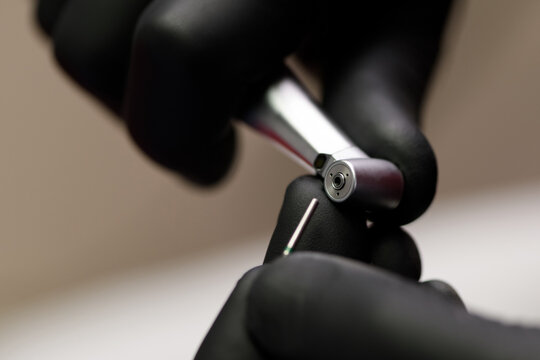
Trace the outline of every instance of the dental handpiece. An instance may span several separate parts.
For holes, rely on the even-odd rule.
[[[318,175],[322,178],[324,189],[328,197],[334,202],[352,204],[369,212],[395,209],[399,204],[402,196],[404,184],[402,173],[394,164],[386,160],[370,158],[341,131],[336,127],[296,81],[290,78],[284,78],[268,88],[262,100],[248,115],[245,121],[256,130],[273,139],[293,154]]]

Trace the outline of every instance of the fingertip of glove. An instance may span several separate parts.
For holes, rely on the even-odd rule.
[[[416,281],[420,279],[422,267],[420,255],[417,247],[414,241],[410,235],[402,229],[398,227],[380,226],[376,224],[368,229],[368,236],[370,244],[370,260],[372,265],[385,269]]]
[[[236,132],[232,126],[226,131],[226,135],[214,143],[186,144],[170,142],[158,135],[152,136],[151,132],[139,132],[128,126],[129,132],[132,139],[138,148],[148,157],[162,166],[179,174],[184,178],[196,184],[203,186],[213,186],[219,184],[229,173],[233,163],[237,148]]]
[[[65,0],[47,1],[40,0],[35,8],[34,17],[41,31],[50,36],[54,30],[54,26],[56,22],[60,12],[60,10]]]
[[[406,129],[402,137],[396,136],[391,145],[381,139],[379,147],[373,156],[391,161],[400,169],[404,179],[404,191],[400,202],[397,208],[391,210],[375,213],[369,219],[375,222],[396,225],[405,225],[417,219],[430,207],[436,193],[438,178],[438,169],[436,157],[431,146],[423,134],[411,124],[402,124]]]
[[[432,290],[440,295],[450,302],[457,306],[459,308],[466,310],[465,304],[457,292],[452,286],[445,282],[440,280],[430,280],[422,283],[422,287],[423,286]]]
[[[51,18],[47,16],[47,12],[46,11],[43,7],[41,3],[39,3],[36,8],[34,14],[34,18],[36,22],[37,26],[40,31],[46,35],[50,36],[52,32],[53,24],[54,23],[51,19]]]
[[[381,220],[381,222],[403,225],[410,223],[420,217],[429,207],[435,197],[438,179],[438,168],[435,155],[429,143],[420,132],[417,136],[422,138],[417,140],[417,145],[411,147],[416,148],[421,148],[422,150],[417,150],[418,154],[413,154],[409,160],[403,161],[398,166],[405,164],[409,165],[402,168],[405,183],[403,196],[399,205],[397,208],[379,217],[375,217],[374,221]]]

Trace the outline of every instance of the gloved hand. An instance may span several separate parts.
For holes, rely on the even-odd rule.
[[[233,359],[237,360],[276,359],[378,359],[453,360],[538,359],[540,352],[540,330],[507,326],[469,314],[455,296],[447,296],[431,287],[367,265],[335,256],[305,252],[289,256],[250,271],[239,282],[198,351],[197,360]]]
[[[267,252],[264,265],[249,272],[241,279],[204,340],[196,356],[197,360],[318,359],[453,359],[537,359],[540,353],[540,330],[506,326],[468,314],[459,296],[448,284],[440,281],[418,282],[421,270],[420,258],[414,241],[401,229],[387,225],[367,227],[357,214],[346,212],[326,198],[319,179],[312,177],[301,177],[293,182],[288,188],[278,222]],[[283,250],[313,196],[321,201],[292,253],[287,259],[282,257]]]
[[[288,0],[39,0],[38,17],[43,29],[52,37],[57,61],[76,81],[124,119],[134,140],[152,159],[201,184],[213,184],[226,173],[234,154],[234,132],[229,120],[234,115],[240,116],[249,106],[253,90],[278,73],[285,56],[297,51],[307,63],[320,67],[324,92],[323,107],[354,141],[371,156],[391,160],[402,170],[405,180],[404,196],[401,205],[382,220],[403,224],[416,218],[428,207],[434,195],[437,173],[435,159],[428,143],[417,128],[418,115],[425,86],[437,53],[440,35],[449,7],[449,1],[375,1],[369,2]]]
[[[280,215],[265,258],[265,263],[272,263],[252,272],[258,274],[262,269],[280,267],[284,262],[276,259],[282,256],[284,249],[312,198],[317,198],[319,202],[293,251],[317,260],[307,266],[305,274],[300,276],[298,283],[294,282],[297,277],[289,267],[282,270],[290,276],[290,281],[283,282],[283,286],[294,283],[301,287],[303,281],[314,285],[323,277],[333,277],[336,272],[328,267],[324,261],[319,268],[319,258],[308,251],[315,251],[348,257],[400,275],[398,282],[405,281],[413,283],[419,279],[421,271],[420,257],[414,241],[404,231],[395,227],[374,225],[368,229],[364,218],[359,218],[357,213],[346,211],[326,197],[321,181],[315,177],[305,176],[297,179],[288,187]],[[279,301],[274,303],[274,295],[271,290],[265,290],[265,295],[251,302],[252,279],[260,277],[250,273],[242,280],[219,316],[202,346],[198,355],[200,359],[261,359],[268,355],[268,351],[260,349],[250,335],[251,318],[246,320],[250,313],[250,308],[266,304],[275,304],[276,308],[271,307],[270,311],[292,312],[291,317],[303,313],[302,305],[294,306],[289,309],[282,308]],[[324,284],[319,288],[314,288],[312,295],[318,309],[318,316],[325,319],[338,309],[325,309],[326,305],[334,306],[325,296]],[[460,307],[464,307],[456,293],[447,285],[441,282],[432,282],[424,286],[433,288]],[[333,292],[340,293],[337,298],[348,297],[346,293],[356,291],[360,294],[365,290],[362,282],[355,282],[340,288],[334,287]],[[311,338],[311,334],[294,334],[295,338],[289,340],[301,344],[308,340],[319,341]],[[335,257],[338,269],[344,264],[348,266],[344,274],[349,275],[352,264],[342,258]],[[307,352],[292,356],[276,353],[277,358],[311,358]],[[291,289],[283,287],[276,290],[277,294],[296,297],[296,291],[287,294]],[[326,332],[328,324],[316,324],[312,331]],[[254,318],[253,324],[258,327],[262,326],[266,319]],[[272,349],[274,337],[262,340]],[[347,312],[352,310],[339,305],[339,311]],[[355,354],[356,348],[350,348],[350,354]],[[343,327],[352,326],[345,322]],[[310,274],[312,267],[317,270]],[[327,274],[323,273],[327,270],[332,270]],[[341,336],[341,332],[334,335]],[[335,356],[326,358],[339,358]]]

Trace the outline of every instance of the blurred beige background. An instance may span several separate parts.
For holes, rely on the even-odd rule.
[[[50,56],[50,47],[32,25],[32,2],[0,0],[0,359],[76,358],[103,359],[190,358],[237,278],[247,269],[260,263],[276,219],[285,186],[303,171],[264,140],[240,127],[241,147],[237,166],[223,185],[208,192],[192,187],[147,161],[133,146],[120,125],[59,72]],[[540,295],[535,281],[540,275],[540,221],[540,173],[538,137],[540,130],[540,1],[473,0],[457,3],[446,37],[444,52],[425,107],[425,130],[438,155],[440,170],[439,194],[430,212],[407,228],[418,242],[424,261],[424,278],[442,278],[454,284],[472,310],[507,320],[540,324]],[[267,164],[262,172],[259,163]]]

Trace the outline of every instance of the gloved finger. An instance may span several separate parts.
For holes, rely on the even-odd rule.
[[[431,289],[449,301],[453,303],[458,306],[460,306],[464,309],[467,309],[463,301],[457,292],[452,286],[445,282],[440,280],[430,280],[421,283],[421,285]]]
[[[317,199],[319,203],[292,252],[315,251],[338,255],[362,261],[369,261],[369,243],[366,231],[366,218],[361,214],[344,210],[329,199],[324,190],[321,180],[313,176],[304,176],[296,179],[287,188],[277,223],[265,256],[264,263],[268,263],[283,255],[284,250],[313,198]]]
[[[262,269],[254,283],[248,296],[247,325],[255,343],[272,358],[287,359],[357,359],[361,358],[378,359],[480,359],[535,359],[540,352],[540,330],[509,327],[468,314],[463,308],[448,301],[432,291],[415,283],[362,264],[327,255],[304,253],[281,259]]]
[[[247,296],[251,288],[252,284],[260,270],[260,267],[247,272],[238,283],[233,292],[222,309],[202,343],[196,355],[195,359],[200,360],[218,360],[223,359],[252,360],[263,359],[259,352],[253,343],[246,327],[246,318]]]
[[[46,34],[50,35],[52,32],[59,16],[64,5],[68,0],[38,0],[38,4],[36,10],[36,15],[38,22],[41,28]]]
[[[404,175],[405,185],[403,198],[398,208],[387,213],[375,214],[375,220],[404,224],[420,216],[430,204],[435,192],[437,177],[436,161],[431,147],[418,128],[419,111],[426,84],[439,48],[440,37],[449,7],[449,1],[436,2],[420,0],[412,2],[384,1],[368,7],[366,11],[350,11],[346,15],[338,9],[332,20],[327,43],[324,49],[327,55],[324,84],[324,106],[332,119],[362,148],[371,156],[390,160],[398,166]],[[332,40],[338,34],[342,35],[340,43]]]
[[[317,9],[312,2],[305,0],[280,1],[266,0],[156,0],[145,12],[136,30],[125,114],[131,135],[142,150],[157,162],[200,183],[213,183],[220,179],[228,168],[234,152],[234,137],[229,120],[244,88],[282,61],[283,57],[294,50],[308,28],[309,15]]]
[[[413,280],[418,281],[421,275],[421,261],[418,249],[414,241],[410,235],[401,228],[384,225],[380,226],[375,224],[368,229],[369,249],[369,263],[377,267],[396,273]]]
[[[117,113],[121,110],[130,54],[131,42],[135,26],[140,15],[146,6],[152,0],[71,0],[63,5],[60,15],[55,22],[53,36],[56,57],[60,65],[73,79]],[[52,10],[58,8],[61,3],[53,2],[57,6],[42,2],[43,11],[58,14]]]
[[[284,250],[300,222],[310,203],[315,197],[318,201],[318,205],[306,226],[292,252],[314,251],[337,255],[366,262],[415,280],[420,279],[421,269],[420,255],[413,239],[403,229],[392,227],[374,225],[367,229],[365,215],[350,211],[329,200],[323,188],[321,180],[313,176],[304,176],[296,179],[287,187],[279,217],[265,256],[264,263],[268,263],[283,255]]]

